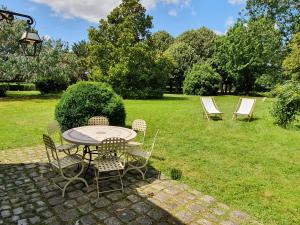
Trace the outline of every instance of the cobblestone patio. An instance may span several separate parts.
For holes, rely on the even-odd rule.
[[[64,224],[68,225],[95,224],[117,225],[122,224],[142,225],[153,224],[165,225],[170,224],[200,224],[204,225],[217,224],[227,225],[244,224],[260,224],[252,219],[248,214],[231,208],[212,197],[195,190],[184,184],[166,179],[163,175],[159,180],[157,171],[152,169],[148,175],[148,179],[141,181],[140,175],[132,173],[125,176],[124,181],[125,186],[124,193],[114,192],[104,194],[97,200],[96,187],[90,179],[88,190],[80,183],[73,184],[67,190],[65,199],[61,197],[61,191],[50,182],[50,178],[55,175],[49,171],[43,146],[29,148],[0,151],[0,223],[5,225],[16,224],[22,225],[31,224],[45,224],[49,225]],[[112,186],[117,185],[113,182],[109,182],[103,185]]]

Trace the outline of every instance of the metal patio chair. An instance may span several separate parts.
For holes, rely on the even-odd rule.
[[[109,122],[108,118],[107,118],[103,116],[97,116],[90,118],[88,121],[88,125],[91,126],[98,125],[109,126]]]
[[[126,143],[125,139],[119,138],[107,138],[101,142],[97,149],[98,153],[98,157],[96,157],[92,163],[94,167],[95,173],[96,185],[97,183],[98,197],[102,193],[121,190],[123,193],[123,185],[122,176],[120,171],[124,170],[125,166],[125,143]],[[98,181],[112,178],[116,178],[115,177],[119,178],[121,186],[120,188],[103,191],[100,191],[100,185]],[[113,171],[117,171],[117,175],[111,175],[100,177],[100,174],[106,172],[108,173]]]
[[[47,130],[48,134],[52,139],[56,139],[57,135],[60,143],[59,145],[56,145],[56,149],[60,152],[64,152],[66,154],[70,154],[71,150],[76,149],[76,154],[78,151],[78,147],[80,147],[76,144],[69,143],[65,143],[63,140],[60,126],[57,120],[54,121],[48,124]]]
[[[145,179],[145,175],[147,171],[147,165],[153,152],[157,138],[158,134],[159,134],[159,130],[158,129],[154,137],[151,147],[149,151],[144,150],[140,148],[135,148],[129,149],[126,151],[127,157],[127,165],[126,163],[127,168],[123,171],[123,177],[128,171],[132,170],[136,170],[141,173],[143,180]]]
[[[135,141],[129,141],[126,145],[126,147],[132,148],[137,147],[141,147],[144,143],[145,137],[146,135],[147,125],[145,121],[141,119],[137,119],[133,121],[132,126],[132,130],[136,131],[138,134],[141,133],[142,133],[142,140],[141,142]]]
[[[62,190],[62,197],[64,197],[66,189],[70,183],[71,184],[73,181],[80,181],[84,183],[87,188],[88,186],[86,180],[80,177],[79,177],[82,173],[84,169],[84,162],[81,156],[76,154],[72,154],[62,157],[58,156],[58,151],[52,139],[49,135],[44,134],[43,136],[43,140],[45,145],[46,152],[49,163],[53,171],[57,172],[63,179],[67,181],[63,188],[61,187],[52,179],[52,181],[58,188]],[[75,174],[76,175],[72,175],[66,170],[73,167],[77,169],[80,165],[81,167],[80,171]]]

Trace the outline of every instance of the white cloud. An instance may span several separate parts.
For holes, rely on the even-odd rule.
[[[225,26],[228,28],[232,26],[235,22],[234,18],[231,16],[227,18],[225,22]]]
[[[221,31],[217,30],[213,30],[215,34],[216,33],[218,35],[223,35],[225,34]]]
[[[175,9],[170,10],[168,13],[170,16],[177,16],[177,10]]]
[[[84,0],[86,1],[80,0],[30,0],[34,2],[47,5],[54,11],[55,15],[68,19],[76,18],[80,18],[92,22],[98,22],[100,18],[105,18],[112,10],[114,8],[120,4],[122,0]],[[182,7],[186,7],[190,6],[191,0],[142,0],[142,4],[146,7],[147,10],[151,10],[157,6],[157,4],[161,3],[169,5],[174,5]]]
[[[228,2],[232,5],[240,5],[245,3],[247,1],[245,0],[228,0]]]
[[[47,41],[51,39],[51,36],[49,35],[45,35],[41,38],[46,41]]]

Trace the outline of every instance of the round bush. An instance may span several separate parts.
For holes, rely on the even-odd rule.
[[[214,70],[209,64],[195,64],[191,70],[187,73],[184,82],[183,90],[185,94],[192,95],[213,95],[217,94],[221,80],[221,79],[220,75],[216,72]]]
[[[60,124],[63,131],[72,128],[85,125],[87,124],[88,119],[94,116],[104,116],[108,118],[111,125],[124,126],[126,114],[123,102],[120,96],[116,94],[113,90],[109,85],[105,83],[95,82],[77,82],[79,83],[70,86],[62,96],[55,110],[55,116],[57,120]]]
[[[294,121],[296,120],[297,115],[299,115],[300,109],[300,84],[297,82],[289,82],[285,84],[285,85],[277,87],[276,92],[277,92],[277,96],[276,100],[273,105],[271,112],[272,116],[274,117],[275,123],[283,127],[286,127]]]

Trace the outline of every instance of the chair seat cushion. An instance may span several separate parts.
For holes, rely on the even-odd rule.
[[[151,155],[152,154],[148,152],[141,149],[137,149],[133,148],[135,149],[127,149],[126,152],[127,154],[138,157],[144,158],[146,159],[150,157]]]
[[[144,143],[134,141],[130,141],[127,143],[127,147],[133,147],[142,146],[143,144]]]
[[[80,156],[76,155],[69,155],[64,157],[60,159],[59,158],[61,169],[66,168],[70,166],[78,164],[82,162],[82,158]],[[59,166],[57,160],[53,160],[52,159],[51,164],[57,168],[59,168]]]
[[[116,158],[100,158],[100,162],[99,160],[98,156],[97,159],[96,157],[92,163],[96,166],[95,167],[99,172],[103,172],[119,170],[123,170],[125,166],[123,162],[122,162]]]
[[[74,144],[62,144],[64,145],[60,145],[56,147],[59,152],[60,152],[73,149],[78,147],[78,145]]]

